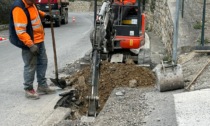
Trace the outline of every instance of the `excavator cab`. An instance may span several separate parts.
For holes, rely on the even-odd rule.
[[[125,62],[127,58],[128,59],[132,59],[135,63],[142,64],[150,64],[150,45],[149,47],[147,43],[147,48],[144,47],[145,43],[145,15],[142,10],[142,3],[140,0],[136,0],[137,3],[133,5],[120,5],[112,4],[112,8],[114,8],[114,6],[119,6],[118,9],[118,16],[116,20],[113,24],[113,28],[115,32],[115,34],[112,41],[112,47],[107,50],[109,50],[110,62]],[[126,7],[127,9],[126,15],[122,13],[125,12]],[[112,12],[115,13],[117,12]]]
[[[116,18],[114,22],[115,22],[113,27],[115,28],[116,32],[116,36],[139,36],[139,30],[141,29],[142,25],[140,24],[142,20],[141,17],[141,9],[139,5],[140,4],[130,5],[117,5],[115,4],[111,6],[113,6],[113,8],[117,8],[115,7],[114,6],[118,6],[119,9],[116,10],[119,12],[114,12],[112,13],[117,13],[117,20]],[[122,14],[125,13],[127,14]]]

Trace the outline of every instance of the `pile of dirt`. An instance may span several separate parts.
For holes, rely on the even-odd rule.
[[[108,63],[110,62],[103,61],[100,66],[100,70],[99,91],[99,100],[100,108],[98,111],[100,112],[107,100],[113,89],[117,87],[129,87],[136,88],[148,86],[153,86],[155,82],[155,77],[153,73],[152,73],[150,69],[143,67],[137,66],[134,64],[112,63]],[[75,116],[75,111],[77,111],[78,112],[76,115],[83,115],[87,114],[88,108],[88,102],[86,98],[88,96],[90,96],[91,90],[91,66],[87,66],[82,69],[81,70],[66,78],[69,83],[70,87],[71,88],[76,89],[76,94],[74,94],[74,100],[72,100],[72,95],[71,98],[64,98],[66,99],[70,99],[70,101],[60,104],[60,106],[71,107],[72,110],[76,110],[74,111],[74,116]],[[72,102],[76,102],[73,106]],[[77,118],[77,117],[70,117],[73,118]]]

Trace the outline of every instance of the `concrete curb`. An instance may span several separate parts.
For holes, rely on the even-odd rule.
[[[65,120],[65,118],[69,115],[71,110],[70,109],[70,108],[57,107],[59,108],[55,109],[55,111],[45,120],[41,126],[52,126],[57,124],[63,120]]]
[[[69,115],[71,111],[71,109],[69,108],[61,107],[57,107],[55,110],[54,107],[58,101],[59,101],[61,97],[58,95],[56,97],[52,99],[49,103],[45,105],[45,108],[43,108],[43,112],[46,112],[42,114],[44,115],[44,117],[42,116],[43,117],[39,119],[41,120],[38,124],[38,125],[43,126],[54,126],[63,120],[65,120]],[[62,92],[58,91],[57,93],[59,94],[60,93]],[[63,93],[63,90],[62,91]]]

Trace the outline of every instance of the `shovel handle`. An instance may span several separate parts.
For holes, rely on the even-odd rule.
[[[58,79],[58,69],[57,60],[56,45],[55,41],[54,30],[53,25],[52,18],[50,18],[51,31],[52,37],[52,41],[53,47],[54,57],[55,71],[55,78]],[[50,0],[48,0],[48,2],[50,17],[52,14],[51,8],[51,4]]]
[[[163,71],[165,75],[166,70],[165,72],[165,67],[163,61],[163,59],[161,62]]]
[[[192,85],[195,81],[201,74],[210,63],[210,60],[209,60],[198,73],[191,82],[191,83],[184,89],[189,90]]]

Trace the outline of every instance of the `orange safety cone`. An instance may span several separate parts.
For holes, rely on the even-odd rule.
[[[0,41],[5,40],[6,40],[6,38],[0,37]]]
[[[75,17],[72,17],[72,22],[75,22],[76,21]]]

